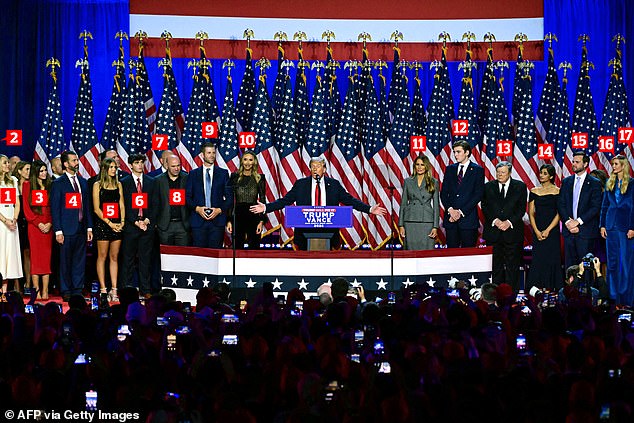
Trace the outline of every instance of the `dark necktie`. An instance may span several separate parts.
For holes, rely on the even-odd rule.
[[[503,183],[500,191],[500,195],[501,193],[502,198],[505,198],[505,186]]]
[[[138,177],[136,185],[137,193],[142,193],[142,190],[141,179],[139,178]],[[142,219],[143,217],[143,208],[139,208],[138,211],[138,217]]]
[[[320,179],[316,179],[316,183],[315,194],[314,199],[315,197],[315,206],[321,206],[321,194],[320,183]]]
[[[73,188],[76,193],[80,193],[80,191],[76,180],[76,176],[72,176],[71,179],[71,183],[72,181]],[[83,206],[81,200],[80,203],[80,208],[78,209],[79,215],[79,221],[82,221],[83,217]]]
[[[458,175],[457,179],[458,185],[462,185],[461,184],[463,180],[464,172],[463,173],[464,167],[464,165],[460,165],[459,168]]]

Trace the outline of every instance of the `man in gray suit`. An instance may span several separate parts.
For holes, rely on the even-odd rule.
[[[405,243],[405,248],[411,250],[424,250],[433,249],[439,225],[439,182],[431,176],[432,167],[427,157],[419,155],[414,162],[412,176],[404,181],[402,197],[399,214],[399,232]]]
[[[176,156],[170,156],[167,160],[167,171],[159,176],[155,180],[155,186],[156,194],[154,197],[153,206],[154,210],[158,210],[157,225],[159,235],[160,243],[165,245],[188,246],[190,242],[189,230],[190,232],[189,213],[185,201],[185,189],[188,175],[181,171],[180,157]]]

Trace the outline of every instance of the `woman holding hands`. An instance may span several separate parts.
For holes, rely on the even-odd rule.
[[[606,239],[607,255],[607,283],[609,287],[611,296],[619,304],[633,305],[634,301],[634,284],[631,279],[634,271],[634,187],[631,186],[630,167],[628,160],[624,155],[619,154],[612,159],[612,173],[607,182],[603,197],[600,219],[600,229],[602,237]]]
[[[98,181],[92,186],[92,196],[95,215],[99,218],[95,221],[94,238],[97,242],[98,255],[96,264],[97,268],[97,274],[102,294],[108,293],[105,282],[105,267],[106,257],[110,260],[109,268],[111,281],[111,289],[108,297],[109,301],[118,302],[117,286],[118,270],[118,257],[123,235],[123,228],[125,221],[125,211],[122,185],[118,180],[118,168],[114,159],[108,157],[102,161]]]
[[[399,214],[399,229],[400,235],[404,240],[404,248],[411,250],[425,250],[434,249],[435,241],[439,224],[439,182],[431,176],[432,167],[428,158],[420,154],[413,163],[412,176],[404,181],[402,197]]]
[[[8,279],[15,279],[16,281],[23,276],[19,236],[17,224],[17,220],[20,213],[20,202],[18,192],[18,179],[10,174],[9,160],[7,156],[0,154],[0,188],[3,188],[4,197],[0,203],[0,271],[2,282],[2,293],[0,298],[4,301],[8,285]]]

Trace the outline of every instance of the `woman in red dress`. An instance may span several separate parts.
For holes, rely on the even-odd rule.
[[[31,256],[30,267],[33,287],[38,290],[37,299],[48,300],[48,288],[51,271],[52,224],[51,210],[48,201],[48,194],[51,183],[51,179],[46,164],[41,161],[37,160],[32,163],[29,180],[24,182],[23,191],[24,214],[28,223],[28,236],[31,248]],[[42,284],[40,285],[40,275]]]

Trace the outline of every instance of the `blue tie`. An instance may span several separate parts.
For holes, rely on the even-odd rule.
[[[211,184],[212,184],[210,172],[212,168],[208,168],[206,169],[205,180],[205,206],[207,207],[211,207]]]
[[[578,205],[581,187],[581,178],[580,176],[576,176],[573,192],[573,205],[572,203],[573,209],[573,217],[575,220],[578,216],[577,213],[578,209]]]

